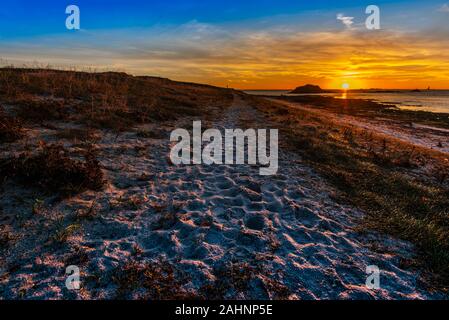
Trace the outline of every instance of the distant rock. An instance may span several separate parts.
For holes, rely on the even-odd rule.
[[[318,86],[316,85],[307,84],[307,85],[297,87],[297,88],[290,92],[290,93],[294,94],[307,93],[324,93],[325,91]]]

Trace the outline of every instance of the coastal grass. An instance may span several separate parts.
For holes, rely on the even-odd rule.
[[[373,117],[386,118],[409,125],[415,123],[449,129],[449,115],[444,113],[437,113],[424,111],[406,110],[399,109],[396,105],[392,104],[375,102],[370,100],[349,98],[347,99],[342,99],[326,96],[302,95],[304,96],[285,96],[279,97],[279,99],[290,102],[303,104],[312,106],[312,107],[336,113],[360,117],[373,118]]]
[[[72,141],[92,141],[95,139],[94,130],[87,128],[68,128],[59,130],[55,133],[55,137],[59,139],[64,139]]]
[[[57,120],[66,122],[70,121],[85,124],[92,128],[109,129],[120,132],[128,130],[134,126],[142,123],[168,121],[175,120],[182,117],[202,115],[211,108],[223,108],[229,105],[233,100],[232,90],[218,88],[211,86],[171,81],[167,79],[152,77],[136,77],[122,73],[114,72],[96,73],[52,70],[48,69],[28,69],[0,68],[0,102],[14,107],[15,113],[19,119],[27,123],[36,124]]]
[[[117,287],[117,298],[122,299],[126,299],[134,290],[139,290],[143,293],[142,299],[161,300],[190,300],[194,298],[193,294],[184,288],[186,284],[190,279],[186,274],[179,270],[169,262],[164,260],[158,260],[154,262],[140,263],[134,260],[131,260],[117,267],[112,276],[112,281]]]
[[[338,189],[338,200],[353,205],[365,211],[366,215],[359,228],[360,231],[371,229],[390,234],[411,242],[417,246],[420,254],[419,262],[435,275],[433,284],[445,290],[449,290],[449,189],[444,172],[449,172],[449,164],[446,159],[440,159],[433,154],[396,141],[391,141],[383,137],[378,137],[371,132],[355,129],[309,112],[305,109],[291,108],[281,104],[267,102],[259,98],[250,97],[251,102],[271,120],[279,124],[281,141],[284,146],[300,154],[302,158]],[[433,166],[434,170],[426,172],[423,166]],[[443,173],[441,178],[435,172]]]
[[[68,196],[82,192],[86,190],[100,190],[104,184],[104,178],[100,164],[97,160],[92,150],[87,150],[84,156],[84,160],[73,159],[68,152],[63,146],[55,144],[44,144],[38,148],[38,153],[24,152],[16,156],[0,160],[0,175],[5,179],[12,179],[27,186],[31,185],[39,188],[46,192],[58,193],[62,196]]]
[[[160,139],[162,139],[166,137],[168,137],[168,133],[161,130],[154,130],[144,129],[140,129],[136,131],[136,136],[140,138]]]
[[[20,139],[24,136],[23,127],[22,123],[16,118],[10,116],[6,114],[3,107],[0,106],[0,143],[9,142],[13,142]]]

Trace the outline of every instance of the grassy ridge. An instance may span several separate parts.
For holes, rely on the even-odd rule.
[[[55,120],[77,122],[98,128],[107,128],[119,131],[124,131],[136,124],[152,121],[160,121],[173,120],[183,116],[199,115],[209,108],[219,108],[229,104],[232,99],[232,91],[211,86],[177,82],[166,79],[150,77],[135,77],[122,73],[91,73],[37,69],[22,69],[2,68],[0,72],[0,103],[14,107],[15,113],[18,119],[25,123],[35,124]]]
[[[99,190],[104,183],[101,167],[91,146],[97,136],[101,137],[104,131],[113,130],[118,134],[123,131],[133,131],[133,127],[144,123],[166,124],[170,125],[174,120],[193,115],[203,117],[228,106],[233,100],[232,90],[203,85],[171,81],[167,79],[151,77],[136,77],[121,73],[92,73],[38,69],[25,69],[3,68],[0,72],[0,145],[8,156],[0,159],[0,188],[7,179],[13,179],[27,186],[36,186],[44,190],[65,195],[70,195],[87,190]],[[32,139],[40,138],[39,133],[48,128],[57,143],[50,145],[42,141],[32,146],[26,144]],[[77,143],[78,147],[84,149],[84,160],[60,144],[68,139],[70,144]],[[138,131],[138,136],[155,137],[162,133]],[[19,149],[32,150],[18,153]]]

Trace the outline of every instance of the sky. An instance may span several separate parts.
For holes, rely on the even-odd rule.
[[[175,80],[196,82],[242,89],[288,89],[308,83],[320,85],[324,88],[341,88],[345,83],[352,88],[449,88],[449,0],[411,1],[386,1],[382,0],[362,1],[342,0],[338,1],[262,0],[253,1],[179,0],[164,1],[110,0],[33,1],[16,0],[0,4],[0,64],[20,66],[50,66],[56,68],[99,71],[113,70],[138,75],[149,75],[165,77]],[[380,30],[368,30],[364,24],[368,15],[364,12],[368,5],[377,5],[380,9]],[[67,5],[77,5],[80,10],[80,30],[67,30],[66,25],[66,9]]]

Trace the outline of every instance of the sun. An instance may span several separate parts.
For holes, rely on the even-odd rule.
[[[344,83],[343,82],[342,87],[344,90],[348,90],[350,87],[351,86],[347,83]]]

